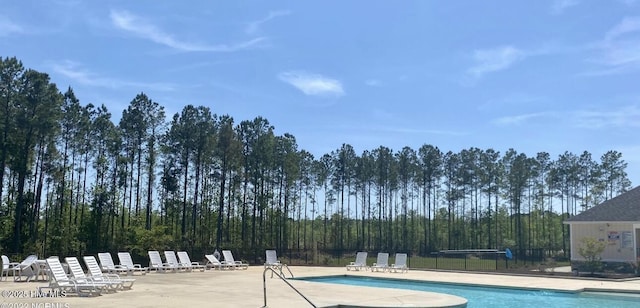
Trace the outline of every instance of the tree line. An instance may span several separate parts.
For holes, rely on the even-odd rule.
[[[595,160],[588,151],[577,154],[566,152],[553,159],[546,151],[530,157],[511,148],[503,154],[493,149],[468,148],[457,152],[442,152],[437,146],[425,144],[416,150],[406,146],[398,151],[382,146],[357,154],[349,143],[319,157],[299,148],[293,134],[277,135],[268,120],[261,117],[236,123],[230,115],[216,115],[209,107],[188,105],[167,120],[163,106],[140,92],[121,113],[119,123],[113,123],[111,111],[104,105],[81,104],[70,86],[63,94],[45,73],[25,68],[16,57],[0,59],[0,249],[17,254],[29,252],[64,255],[79,255],[101,251],[127,250],[144,255],[148,249],[186,249],[207,252],[217,248],[232,248],[257,257],[268,247],[283,251],[296,249],[371,250],[403,251],[423,255],[442,249],[542,249],[555,252],[568,250],[568,229],[561,221],[631,188],[625,169],[627,165],[618,151],[610,151]]]

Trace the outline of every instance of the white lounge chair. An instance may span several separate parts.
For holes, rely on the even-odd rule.
[[[407,254],[405,253],[396,253],[395,256],[395,263],[390,266],[389,271],[393,271],[396,272],[400,271],[401,273],[406,272],[408,272],[407,261]]]
[[[102,291],[115,291],[118,289],[122,288],[122,283],[107,281],[98,281],[85,275],[84,271],[77,258],[75,257],[66,257],[65,261],[67,264],[72,277],[78,283],[93,284]]]
[[[192,262],[187,252],[185,251],[178,251],[177,253],[179,260],[180,264],[184,267],[188,268],[191,270],[195,269],[199,269],[202,272],[204,272],[206,268],[203,264],[202,266],[199,262]]]
[[[23,277],[27,281],[29,281],[37,276],[37,266],[36,262],[39,258],[35,255],[29,255],[29,256],[22,261],[22,262],[15,266],[16,270],[14,276],[14,281],[22,281]]]
[[[186,271],[191,271],[192,269],[181,264],[178,260],[174,251],[164,251],[165,258],[166,262],[169,266],[173,268],[177,271],[183,270]]]
[[[168,271],[175,272],[176,268],[171,266],[167,263],[164,263],[161,258],[160,253],[157,251],[148,251],[148,255],[150,260],[149,267],[150,270],[155,270],[159,272],[164,272]]]
[[[346,268],[348,271],[352,269],[357,271],[362,270],[368,270],[369,268],[366,263],[368,255],[368,252],[357,252],[355,261],[347,265]]]
[[[237,268],[248,269],[249,264],[244,263],[241,261],[235,261],[232,252],[229,250],[224,250],[222,251],[224,258],[224,263],[225,263],[231,267],[237,269]]]
[[[282,264],[278,259],[276,250],[267,250],[265,251],[266,259],[264,266],[265,268],[270,267],[276,269],[281,269],[282,265]]]
[[[387,253],[378,253],[377,260],[371,267],[372,272],[373,271],[378,271],[380,270],[384,272],[389,269],[388,260],[389,254]]]
[[[100,262],[100,267],[103,272],[119,274],[132,275],[133,270],[123,266],[114,264],[111,254],[107,252],[103,253],[98,253],[98,258]]]
[[[208,262],[204,265],[208,268],[216,268],[220,270],[225,269],[230,269],[231,267],[224,263],[220,261],[213,254],[204,255]]]
[[[265,251],[266,259],[264,266],[266,268],[271,268],[279,274],[284,277],[284,272],[283,270],[285,267],[290,274],[293,279],[293,275],[291,271],[286,264],[282,263],[278,259],[276,250],[267,250]],[[271,276],[273,277],[273,271]]]
[[[43,286],[38,288],[38,293],[43,293],[42,289],[49,289],[53,292],[59,291],[62,294],[74,293],[80,296],[96,296],[101,294],[101,289],[104,288],[104,284],[97,284],[92,282],[82,281],[77,281],[74,279],[68,277],[58,257],[51,257],[45,260],[48,270],[49,278],[49,282],[48,286]]]
[[[122,289],[131,289],[135,281],[135,278],[121,278],[118,274],[104,273],[102,272],[98,263],[94,256],[84,256],[83,259],[86,266],[92,279],[97,282],[104,281],[108,281],[109,283],[113,283],[120,284]]]
[[[19,267],[17,266],[21,263],[15,262],[10,262],[9,258],[5,255],[1,255],[2,267],[2,274],[0,277],[0,282],[2,279],[2,277],[5,277],[5,281],[7,280],[10,273],[12,274],[10,275],[14,277],[18,274],[19,270]]]
[[[141,272],[143,276],[144,275],[149,271],[149,267],[143,267],[139,264],[134,264],[132,260],[131,256],[129,252],[119,252],[118,254],[118,258],[120,262],[120,266],[125,267],[128,269],[132,270],[133,273],[137,272]]]

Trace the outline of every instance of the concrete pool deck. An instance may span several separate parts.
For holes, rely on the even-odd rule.
[[[47,282],[13,282],[11,278],[0,282],[0,308],[29,307],[66,307],[70,308],[85,307],[97,308],[110,307],[262,307],[264,303],[263,290],[263,266],[252,266],[247,270],[226,271],[210,270],[203,272],[196,271],[189,273],[150,273],[144,276],[135,275],[136,281],[132,290],[110,293],[95,297],[33,298],[16,298],[20,291],[34,291],[41,286],[46,286]],[[291,270],[297,278],[302,277],[341,275],[366,276],[454,283],[477,284],[494,286],[579,291],[586,289],[610,292],[629,292],[640,294],[640,280],[613,281],[609,280],[566,278],[547,276],[516,276],[500,274],[489,274],[412,270],[407,273],[388,273],[364,271],[348,271],[343,267],[318,267],[292,266]],[[330,307],[338,305],[388,307],[455,307],[461,304],[459,298],[427,292],[350,286],[293,280],[287,280],[318,307]],[[282,281],[267,274],[267,303],[269,307],[312,307],[306,301]],[[12,305],[12,303],[27,303],[28,305]]]

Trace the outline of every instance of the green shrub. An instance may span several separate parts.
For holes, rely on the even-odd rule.
[[[583,265],[584,270],[590,272],[592,275],[596,272],[602,271],[603,267],[603,263],[601,260],[601,253],[605,250],[606,246],[605,242],[599,241],[596,238],[586,237],[581,240],[581,244],[578,248],[579,255],[583,257],[585,261]]]

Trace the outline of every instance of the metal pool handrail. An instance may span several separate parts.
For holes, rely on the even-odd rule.
[[[292,285],[287,281],[285,277],[281,275],[271,267],[268,267],[264,269],[263,274],[263,280],[264,300],[264,304],[263,308],[269,307],[267,305],[267,300],[266,279],[266,272],[270,270],[272,273],[272,277],[274,273],[277,277],[278,277],[290,287],[299,295],[313,307],[316,308],[318,307],[314,304],[298,290]]]
[[[294,276],[291,270],[290,269],[287,265],[288,264],[276,263],[278,264],[269,265],[265,265],[265,268],[268,267],[272,268],[275,272],[277,270],[280,274],[282,276],[286,278],[286,276],[283,270],[285,267],[291,276],[291,278],[294,278]],[[273,271],[271,277],[272,279],[273,277]]]

